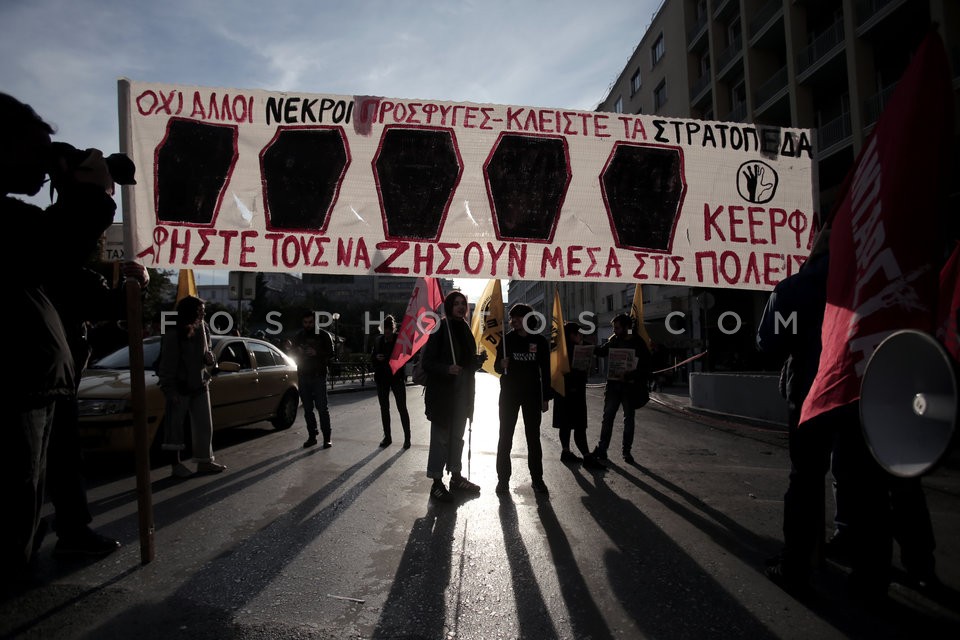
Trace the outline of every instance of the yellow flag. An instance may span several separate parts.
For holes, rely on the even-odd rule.
[[[179,303],[181,299],[187,296],[191,296],[198,297],[197,289],[194,276],[192,269],[179,269],[176,303]]]
[[[555,296],[553,308],[550,342],[551,386],[558,394],[565,397],[565,389],[564,374],[569,373],[570,369],[566,339],[564,329],[564,323],[560,300],[559,291],[555,289]]]
[[[486,350],[488,356],[481,369],[498,377],[494,369],[494,364],[499,357],[504,334],[504,308],[500,279],[490,279],[482,294],[476,303],[475,309],[471,323],[471,329],[477,344]]]
[[[635,292],[631,309],[630,317],[633,318],[638,328],[638,333],[644,339],[649,349],[651,346],[651,340],[645,328],[643,316],[643,298],[640,284],[635,284]]]

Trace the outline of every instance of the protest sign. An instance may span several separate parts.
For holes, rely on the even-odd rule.
[[[129,187],[124,209],[133,257],[152,267],[570,281],[614,281],[767,289],[795,271],[808,253],[815,211],[812,137],[809,130],[626,114],[458,102],[179,86],[120,80],[122,149],[137,163],[137,185]]]

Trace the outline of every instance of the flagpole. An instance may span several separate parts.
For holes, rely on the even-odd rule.
[[[146,565],[155,559],[155,528],[149,455],[149,440],[147,428],[145,378],[143,346],[142,291],[140,284],[131,277],[124,284],[126,298],[132,419],[133,423],[137,508],[141,565]],[[132,130],[130,114],[131,90],[129,80],[121,78],[118,82],[118,92],[120,135],[120,151],[132,157]],[[124,260],[133,260],[135,255],[133,248],[133,229],[135,225],[135,202],[131,185],[122,185],[121,190],[121,199],[123,207]]]

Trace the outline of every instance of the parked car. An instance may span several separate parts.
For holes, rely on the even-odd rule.
[[[299,404],[297,365],[291,358],[268,342],[252,338],[212,335],[212,348],[218,363],[213,369],[210,390],[214,431],[269,420],[277,430],[288,429],[295,420]],[[83,374],[79,389],[79,419],[81,440],[85,451],[133,451],[134,444],[130,381],[129,347],[124,347],[91,364]],[[159,448],[158,434],[164,418],[165,400],[157,375],[161,337],[147,337],[143,343],[147,426],[149,441],[155,449]]]

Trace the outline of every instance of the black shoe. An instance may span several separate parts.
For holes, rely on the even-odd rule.
[[[803,597],[811,595],[812,591],[812,586],[808,577],[799,574],[799,572],[788,570],[782,562],[778,562],[774,564],[766,567],[763,573],[766,577],[779,586],[785,591],[796,597]]]
[[[495,492],[500,495],[505,495],[510,493],[509,482],[500,480],[496,487]]]
[[[392,444],[392,440],[393,439],[388,436],[383,438],[379,445],[380,448],[384,448],[389,446]]]
[[[601,451],[599,448],[595,448],[593,452],[593,456],[600,461],[607,461],[608,459],[605,451]]]
[[[120,542],[86,528],[78,533],[60,538],[56,544],[53,552],[55,556],[63,557],[68,556],[83,556],[100,557],[108,555],[121,547]]]
[[[560,461],[564,463],[576,463],[583,462],[581,458],[568,450],[565,450],[561,452]]]
[[[449,503],[453,501],[453,497],[444,485],[440,482],[435,482],[432,486],[430,492],[430,497],[440,502]]]
[[[323,443],[322,448],[324,449],[328,449],[332,447],[332,444],[330,440],[325,440]]]
[[[549,494],[549,490],[541,478],[538,478],[533,480],[531,484],[534,492],[540,494],[545,495]]]
[[[403,444],[403,448],[408,450],[411,446],[411,442],[409,437],[406,437]]]
[[[625,451],[623,454],[623,460],[629,464],[635,464],[635,460],[632,455],[629,451]]]
[[[303,444],[303,448],[308,448],[314,446],[318,443],[317,438],[312,435],[308,437],[308,438]]]
[[[845,566],[850,566],[852,556],[850,542],[850,533],[836,533],[828,540],[823,549],[823,555],[828,559]]]
[[[464,492],[479,494],[481,491],[481,487],[461,476],[453,476],[450,481],[450,491],[462,491]]]
[[[600,462],[593,454],[583,457],[583,468],[590,470],[596,470],[598,471],[607,469],[606,465]]]

